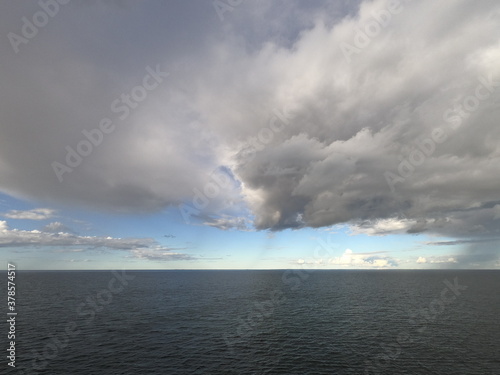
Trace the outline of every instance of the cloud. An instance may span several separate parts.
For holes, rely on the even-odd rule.
[[[310,267],[324,267],[326,264],[324,260],[323,259],[309,260],[305,260],[301,258],[297,260],[291,263],[293,264],[297,264],[302,265],[300,266],[306,265]]]
[[[32,231],[12,229],[9,228],[6,221],[0,221],[0,248],[4,247],[15,248],[38,247],[50,247],[56,252],[80,252],[92,249],[100,249],[129,251],[134,257],[155,260],[156,258],[164,260],[191,260],[195,258],[186,254],[172,252],[176,250],[185,250],[185,248],[169,248],[160,246],[156,241],[150,238],[122,238],[91,236],[80,236],[72,233],[62,232],[32,230]],[[51,223],[54,225],[49,225],[50,229],[61,228],[57,223]]]
[[[428,257],[420,257],[419,256],[415,263],[422,264],[447,264],[449,265],[458,263],[458,261],[455,257],[447,256],[430,256]]]
[[[496,191],[498,164],[491,164],[500,154],[497,144],[489,140],[499,138],[496,116],[500,93],[496,88],[500,75],[492,57],[500,54],[500,45],[491,32],[498,29],[498,6],[492,2],[473,8],[464,3],[454,3],[451,11],[433,12],[431,2],[409,3],[391,22],[349,65],[337,47],[344,41],[352,42],[357,27],[371,19],[372,11],[384,9],[386,2],[376,1],[362,4],[357,16],[329,26],[317,19],[311,28],[304,31],[290,49],[273,42],[261,50],[248,54],[236,48],[221,46],[226,56],[237,57],[220,62],[226,72],[236,69],[240,74],[236,80],[242,89],[239,95],[231,95],[232,85],[221,87],[218,98],[204,100],[212,122],[227,133],[225,137],[233,140],[233,152],[237,155],[235,171],[242,184],[243,193],[255,216],[255,224],[258,229],[280,230],[285,228],[318,227],[341,223],[352,223],[354,231],[374,235],[427,232],[453,236],[480,236],[497,232],[499,227],[490,222],[498,213],[488,206],[499,198]],[[400,162],[414,156],[438,131],[447,140],[435,145],[422,164],[392,192],[384,174],[389,171],[397,173]],[[477,110],[466,113],[459,128],[449,121],[454,108],[472,102],[477,88],[484,94],[487,89],[481,82],[489,77],[492,85],[488,100],[480,101]],[[286,121],[279,121],[282,130],[269,133],[269,122],[276,110],[287,112]],[[236,130],[232,111],[237,109],[243,114],[247,106],[260,109],[257,115],[238,118]],[[251,79],[241,75],[246,66],[251,66]],[[471,26],[471,11],[478,25]],[[457,35],[468,35],[467,40],[457,39]],[[240,152],[244,144],[252,151]],[[419,56],[428,56],[424,64]]]
[[[6,213],[0,214],[3,216],[10,219],[38,220],[42,220],[49,219],[55,216],[56,210],[51,209],[47,208],[36,208],[38,209],[26,210],[12,210]]]
[[[42,232],[57,233],[67,233],[76,234],[73,230],[68,227],[60,222],[53,222],[48,224],[41,229]]]
[[[205,50],[205,30],[216,20],[206,16],[208,10],[214,10],[211,3],[199,4],[199,12],[194,11],[190,5],[181,3],[157,5],[143,3],[124,7],[100,2],[86,4],[68,4],[37,36],[21,46],[18,55],[14,52],[7,38],[1,40],[3,50],[8,51],[2,73],[7,79],[2,86],[2,100],[0,106],[0,171],[1,179],[0,190],[14,196],[115,211],[139,212],[160,210],[169,205],[176,205],[193,194],[193,188],[202,187],[211,170],[217,166],[215,151],[205,143],[203,133],[189,127],[198,117],[195,109],[191,108],[185,80],[193,72],[173,74],[177,66],[194,67],[183,62],[192,52]],[[65,175],[61,184],[52,167],[53,162],[67,163],[68,147],[77,152],[79,142],[89,142],[84,133],[96,129],[104,118],[111,118],[115,130],[104,138],[81,163]],[[116,106],[124,107],[121,98],[143,82],[148,66],[171,74],[140,103],[135,102],[128,106],[130,114],[122,120]],[[28,17],[41,9],[37,4],[2,5],[0,28],[3,35],[13,32],[21,33],[22,17]],[[131,49],[131,39],[140,50]],[[200,61],[197,56],[192,56],[193,61]],[[109,19],[109,11],[116,15]],[[121,29],[119,35],[111,31]]]
[[[95,260],[87,259],[62,259],[63,262],[68,262],[72,263],[77,262],[92,262]]]
[[[211,217],[205,218],[203,225],[214,227],[223,230],[228,230],[235,229],[241,231],[252,231],[251,224],[247,218],[243,217],[233,217],[226,215],[218,217]]]
[[[358,253],[353,252],[351,249],[346,249],[340,256],[336,257],[309,259],[300,258],[293,262],[294,265],[306,266],[310,268],[351,268],[356,269],[389,268],[398,266],[398,261],[390,256],[380,254],[387,254],[387,251],[374,251]]]
[[[268,66],[280,66],[289,79],[280,81],[278,85],[282,93],[289,89],[289,105],[295,109],[293,118],[275,138],[275,142],[238,168],[256,217],[256,225],[261,228],[279,229],[306,225],[316,227],[362,219],[382,220],[372,231],[373,235],[383,233],[381,224],[401,225],[386,232],[408,231],[412,233],[423,231],[462,233],[454,224],[460,221],[466,225],[476,220],[473,216],[482,215],[481,222],[487,223],[492,213],[487,210],[466,213],[472,202],[481,204],[499,197],[492,191],[498,171],[490,162],[499,156],[499,148],[489,141],[488,137],[498,138],[495,113],[500,91],[492,93],[488,102],[483,102],[476,112],[468,114],[460,129],[455,130],[443,118],[444,113],[473,95],[481,77],[494,77],[496,86],[500,77],[491,57],[500,54],[499,41],[488,32],[499,27],[492,22],[498,13],[498,7],[489,5],[473,11],[479,23],[484,22],[469,39],[458,44],[453,42],[457,35],[467,34],[471,26],[464,3],[455,3],[453,11],[445,15],[431,14],[428,1],[410,5],[366,48],[348,64],[335,52],[337,45],[354,34],[355,26],[368,20],[371,9],[383,6],[384,2],[373,2],[362,5],[357,19],[346,20],[330,29],[320,23],[304,34],[292,51],[277,48],[278,52],[267,51],[266,62]],[[437,146],[431,155],[392,193],[384,176],[385,171],[396,171],[402,158],[408,159],[420,142],[428,138],[437,127],[447,134],[449,140]],[[468,227],[478,234],[491,232],[497,228],[482,226]],[[306,52],[314,50],[308,66],[300,65]],[[415,14],[428,20],[416,28]],[[394,221],[398,213],[404,213],[408,221]],[[290,90],[293,84],[302,83],[300,92]],[[416,57],[425,55],[429,60],[423,63]],[[478,174],[478,179],[470,180],[470,173]],[[296,220],[297,214],[302,214],[302,224]],[[282,107],[285,101],[277,101],[276,108]],[[411,222],[418,227],[406,227]]]
[[[493,219],[496,220],[500,218],[500,203],[499,205],[495,205],[493,211],[494,209],[494,215]]]
[[[70,5],[16,56],[4,37],[2,49],[10,51],[1,67],[5,77],[0,104],[0,175],[0,190],[12,195],[117,212],[158,211],[190,201],[206,188],[214,168],[225,167],[237,180],[202,209],[206,224],[223,229],[246,227],[237,211],[230,218],[221,214],[227,196],[234,197],[233,207],[247,206],[258,230],[270,230],[350,224],[353,232],[374,235],[427,232],[461,239],[500,235],[499,218],[500,133],[497,116],[500,103],[500,42],[500,3],[490,0],[479,3],[456,1],[438,9],[431,0],[409,2],[362,48],[347,59],[340,46],[345,42],[354,45],[358,31],[374,20],[374,14],[388,8],[389,0],[358,2],[317,2],[316,6],[297,2],[251,2],[226,15],[224,31],[210,2],[193,7],[182,2],[158,4],[143,2],[133,7],[121,7],[108,22],[99,22],[113,5]],[[60,183],[50,165],[54,161],[64,161],[68,147],[76,148],[85,131],[97,127],[101,118],[110,116],[117,128]],[[171,75],[122,121],[112,110],[110,103],[142,82],[146,67],[159,65]],[[20,29],[19,20],[35,8],[17,2],[9,5],[10,12],[0,12],[2,33]],[[391,185],[387,180],[388,171],[398,177]],[[131,37],[138,42],[130,49]]]
[[[389,257],[383,257],[369,254],[359,253],[354,253],[351,249],[346,249],[344,253],[340,256],[331,258],[328,260],[328,264],[344,267],[355,268],[389,268],[395,266],[397,266],[397,262],[393,259]]]
[[[390,234],[415,233],[416,229],[419,223],[415,220],[413,220],[390,218],[392,219],[387,219],[371,220],[351,225],[350,228],[352,234],[363,234],[373,236],[382,236]]]
[[[76,246],[85,246],[89,248],[105,248],[121,250],[131,250],[137,248],[141,248],[148,247],[155,243],[153,239],[139,239],[129,238],[125,239],[108,237],[80,236],[70,233],[64,232],[54,233],[35,230],[30,231],[14,229],[9,228],[6,221],[0,221],[0,247],[14,247],[37,246],[49,246],[53,247]]]
[[[500,239],[498,238],[486,238],[482,239],[476,239],[462,240],[444,241],[428,242],[424,243],[427,245],[436,246],[449,246],[456,245],[471,244],[487,242],[492,242],[499,241]]]
[[[171,249],[167,248],[158,248],[153,250],[147,249],[136,249],[131,251],[132,257],[136,258],[149,260],[154,261],[187,261],[196,260],[197,258],[190,255],[185,254],[176,252]]]

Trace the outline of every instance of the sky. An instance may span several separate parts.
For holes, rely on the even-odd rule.
[[[238,0],[102,1],[44,0],[0,3],[0,259],[23,269],[435,269],[447,268],[496,269],[500,267],[500,6],[497,0],[472,1],[388,0],[358,1]]]

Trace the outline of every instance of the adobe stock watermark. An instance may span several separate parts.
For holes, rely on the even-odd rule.
[[[69,146],[65,146],[66,154],[64,162],[55,161],[51,163],[52,168],[59,182],[63,182],[65,173],[70,173],[82,163],[85,157],[89,156],[93,152],[94,148],[99,146],[105,138],[105,135],[109,135],[116,129],[116,125],[110,117],[104,117],[99,122],[97,127],[90,130],[82,130],[83,139],[78,142],[75,148]],[[127,93],[122,93],[119,98],[112,101],[110,105],[110,111],[118,116],[119,121],[123,121],[129,117],[133,110],[137,109],[146,99],[151,91],[155,90],[170,74],[160,70],[159,63],[154,69],[149,66],[145,69],[147,73],[142,80],[142,84],[134,87]]]
[[[87,326],[94,321],[96,314],[104,310],[105,306],[109,305],[113,300],[113,296],[122,293],[125,287],[130,281],[135,279],[136,275],[127,275],[125,270],[122,270],[120,274],[116,271],[112,271],[113,276],[109,281],[106,288],[101,290],[94,296],[87,296],[85,302],[81,302],[76,309],[77,318],[69,322],[65,325],[64,331],[57,334],[50,334],[51,339],[46,342],[43,348],[39,351],[32,349],[32,355],[31,368],[25,370],[21,370],[20,374],[27,375],[37,374],[37,371],[42,371],[46,369],[50,361],[58,356],[62,350],[69,346],[70,340],[82,333],[81,328],[83,324]],[[78,318],[85,318],[84,322],[78,322]]]
[[[413,175],[417,167],[421,166],[427,159],[433,155],[438,145],[443,143],[447,140],[449,135],[460,127],[465,120],[469,118],[471,114],[479,109],[481,102],[485,101],[490,98],[498,86],[500,86],[500,81],[496,81],[491,75],[487,78],[483,77],[478,77],[479,84],[476,87],[473,95],[469,95],[460,102],[444,111],[443,116],[443,120],[449,124],[447,127],[435,127],[426,138],[415,141],[415,147],[409,153],[407,157],[400,156],[400,162],[397,168],[397,173],[388,171],[384,172],[384,176],[389,187],[392,193],[395,193],[395,184],[404,182]]]
[[[233,12],[235,8],[243,3],[244,0],[214,0],[212,3],[215,10],[221,22],[224,22],[224,14],[228,11]]]
[[[71,0],[41,0],[37,2],[41,9],[33,14],[31,18],[23,17],[21,19],[22,23],[20,35],[10,31],[7,36],[13,49],[16,54],[20,51],[19,46],[22,44],[26,44],[31,40],[38,35],[40,29],[46,26],[51,18],[55,17],[60,12],[60,5],[67,5]]]
[[[198,216],[203,210],[207,208],[211,201],[220,195],[223,190],[228,188],[232,183],[230,178],[227,173],[220,170],[220,168],[216,168],[209,177],[209,179],[205,184],[202,189],[192,188],[193,194],[190,204],[182,203],[178,208],[185,223],[190,225],[192,216]],[[282,110],[273,110],[273,114],[269,120],[268,125],[260,129],[255,136],[248,138],[242,152],[242,156],[245,162],[253,160],[257,151],[261,151],[274,139],[275,135],[284,130],[287,125],[289,125],[293,117],[288,107],[286,107]]]
[[[352,60],[352,55],[355,54],[357,55],[361,53],[363,49],[370,45],[373,39],[377,37],[383,29],[389,25],[392,19],[393,15],[397,15],[403,11],[404,7],[402,3],[412,1],[410,0],[406,0],[402,1],[398,0],[390,0],[386,8],[372,12],[372,18],[365,23],[362,28],[358,27],[356,29],[356,33],[353,38],[352,44],[343,42],[339,45],[345,59],[349,64]]]
[[[374,374],[377,375],[386,373],[385,369],[390,363],[398,358],[402,351],[403,347],[414,342],[412,338],[423,332],[427,329],[429,323],[435,321],[439,315],[443,313],[446,307],[454,302],[459,295],[469,287],[464,285],[460,285],[458,281],[458,277],[454,277],[453,283],[446,279],[443,282],[445,286],[438,297],[434,298],[430,303],[428,308],[422,308],[417,312],[410,314],[409,324],[413,327],[409,329],[401,332],[397,335],[396,342],[391,345],[380,344],[380,346],[383,352],[372,359],[365,361],[364,375],[370,375]],[[410,333],[410,329],[415,329],[416,332]]]

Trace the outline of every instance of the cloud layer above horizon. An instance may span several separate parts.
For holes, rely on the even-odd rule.
[[[431,1],[361,1],[303,3],[298,1],[247,1],[222,14],[222,21],[210,2],[96,2],[62,4],[57,14],[15,53],[7,36],[11,32],[22,35],[23,16],[29,19],[41,8],[35,4],[3,4],[0,11],[3,58],[0,104],[0,191],[16,196],[46,202],[90,207],[113,212],[148,212],[188,204],[207,225],[247,230],[249,217],[256,229],[280,230],[289,228],[324,227],[348,222],[355,232],[373,235],[428,232],[450,237],[500,237],[500,197],[500,4],[496,1],[447,1],[438,5]],[[212,194],[207,189],[215,170],[222,170],[230,182]],[[61,182],[54,171],[54,161],[66,166]],[[79,143],[90,139],[94,135],[91,152]],[[85,154],[68,159],[69,149]]]

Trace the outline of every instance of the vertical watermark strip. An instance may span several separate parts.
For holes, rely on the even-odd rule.
[[[16,367],[15,363],[16,361],[16,319],[17,315],[16,306],[16,286],[15,282],[16,274],[16,265],[12,263],[8,263],[7,272],[7,311],[7,322],[9,326],[8,333],[7,337],[8,341],[9,348],[7,348],[8,356],[7,354],[8,363],[7,365],[11,367]]]

